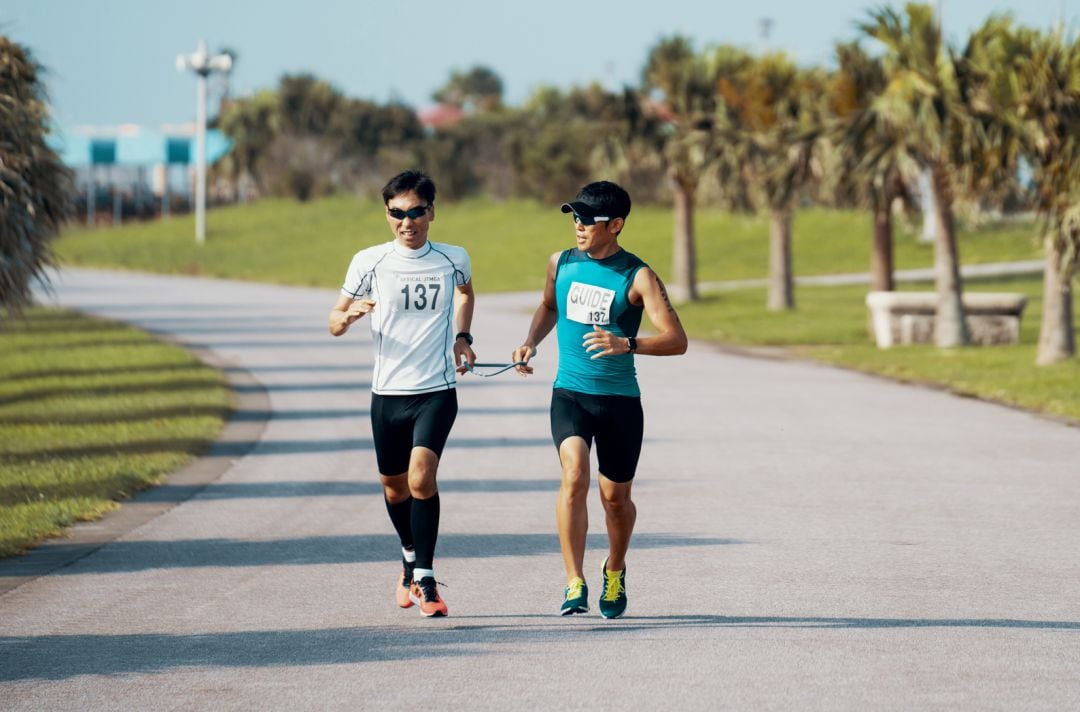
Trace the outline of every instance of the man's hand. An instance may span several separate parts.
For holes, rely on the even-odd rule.
[[[346,320],[350,325],[362,317],[375,309],[376,303],[374,300],[366,299],[361,300],[355,300],[345,311]]]
[[[345,333],[349,326],[366,314],[375,309],[377,303],[371,299],[353,300],[346,304],[348,297],[343,297],[330,313],[329,324],[331,335],[339,336]]]
[[[512,363],[524,362],[524,365],[515,366],[515,370],[522,375],[529,375],[533,373],[534,369],[528,365],[528,361],[536,355],[537,351],[534,346],[526,345],[522,345],[513,351],[511,359]]]
[[[605,356],[624,354],[629,353],[629,344],[628,339],[618,336],[611,332],[604,330],[600,325],[594,325],[594,331],[585,334],[583,338],[583,346],[587,352],[597,351],[590,358],[594,359]]]
[[[459,374],[464,374],[471,369],[476,360],[476,356],[471,347],[463,337],[455,340],[453,347],[453,353],[456,365],[456,372]]]

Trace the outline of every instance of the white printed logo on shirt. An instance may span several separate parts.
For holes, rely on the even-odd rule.
[[[566,315],[568,319],[581,323],[591,325],[608,325],[610,321],[611,309],[615,296],[615,291],[610,289],[582,283],[576,281],[571,283],[567,297]]]

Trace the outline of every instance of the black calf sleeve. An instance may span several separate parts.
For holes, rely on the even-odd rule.
[[[413,544],[413,532],[411,524],[412,498],[410,497],[400,502],[392,504],[384,495],[384,499],[389,516],[394,528],[398,535],[403,548],[412,548]]]
[[[411,517],[412,535],[417,557],[415,567],[423,569],[433,569],[433,560],[438,531],[440,511],[440,502],[438,492],[430,498],[424,500],[412,498]]]

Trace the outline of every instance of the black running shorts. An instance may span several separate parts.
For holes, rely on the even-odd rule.
[[[634,478],[643,440],[643,413],[640,397],[609,395],[594,395],[558,388],[553,390],[550,413],[552,436],[557,449],[567,437],[581,436],[590,448],[595,437],[599,470],[606,478],[619,483],[629,482]]]
[[[372,430],[379,472],[387,476],[396,476],[407,472],[412,448],[417,447],[427,447],[440,457],[456,417],[458,408],[455,388],[417,395],[387,395],[372,394],[371,409]]]

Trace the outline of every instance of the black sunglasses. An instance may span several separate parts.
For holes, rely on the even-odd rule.
[[[412,219],[417,220],[426,215],[430,206],[418,206],[407,210],[403,210],[396,208],[388,208],[388,215],[397,220],[403,220],[407,217]]]
[[[612,218],[605,216],[600,216],[590,217],[584,216],[574,213],[573,218],[574,222],[587,226],[593,225],[597,222],[609,221]]]

